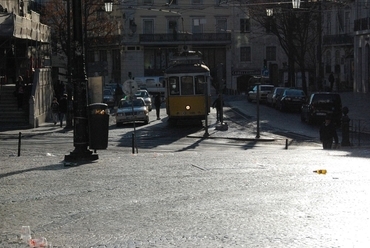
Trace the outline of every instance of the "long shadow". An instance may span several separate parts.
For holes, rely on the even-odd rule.
[[[178,125],[171,125],[168,121],[167,117],[157,121],[156,119],[157,124],[148,126],[141,123],[135,123],[135,133],[134,131],[134,124],[126,124],[121,127],[111,126],[110,129],[122,129],[126,132],[121,135],[118,146],[123,147],[132,147],[133,134],[135,134],[135,141],[137,146],[143,149],[149,149],[164,145],[169,145],[176,142],[181,139],[189,135],[197,132],[203,129],[203,126],[199,125],[199,123],[191,122],[185,122]]]

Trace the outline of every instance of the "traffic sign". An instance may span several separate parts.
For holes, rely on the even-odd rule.
[[[261,74],[262,76],[267,77],[269,76],[269,70],[267,68],[263,68],[265,69],[262,69]]]
[[[131,96],[135,94],[137,92],[138,88],[137,82],[133,80],[129,79],[131,80],[126,80],[123,84],[123,92],[127,95]]]

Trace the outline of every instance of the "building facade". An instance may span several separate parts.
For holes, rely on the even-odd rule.
[[[354,92],[370,93],[370,27],[370,1],[366,0],[362,0],[360,1],[356,0],[354,3],[354,42],[354,81]]]
[[[208,0],[189,0],[185,1],[171,0],[138,0],[136,1],[127,1],[114,5],[114,10],[110,15],[119,21],[118,31],[121,40],[112,46],[104,45],[89,51],[89,64],[104,64],[106,71],[104,75],[104,83],[115,82],[121,83],[130,78],[148,76],[162,76],[164,71],[168,67],[171,57],[177,52],[185,50],[196,50],[202,52],[204,60],[211,70],[212,77],[216,78],[217,72],[221,67],[223,80],[217,86],[233,92],[246,92],[249,78],[253,76],[260,76],[265,62],[269,68],[273,68],[277,71],[286,60],[274,36],[267,34],[265,28],[258,23],[253,21],[249,15],[247,5],[239,2],[235,2]],[[276,73],[271,83],[280,84]],[[93,75],[95,69],[88,69]],[[267,77],[271,76],[267,69]]]

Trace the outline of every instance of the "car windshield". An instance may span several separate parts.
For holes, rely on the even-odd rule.
[[[312,102],[315,103],[335,103],[337,104],[341,102],[339,97],[337,96],[339,95],[331,94],[316,94],[313,99]]]
[[[119,108],[125,108],[132,107],[132,104],[135,108],[136,107],[144,106],[144,104],[142,100],[140,99],[136,99],[132,101],[121,101],[119,105]]]
[[[112,95],[112,94],[111,90],[104,90],[104,95]]]
[[[292,96],[303,96],[305,95],[303,91],[297,90],[287,90],[285,93],[285,95]]]
[[[135,95],[135,96],[140,97],[148,97],[148,95],[146,91],[138,91]]]

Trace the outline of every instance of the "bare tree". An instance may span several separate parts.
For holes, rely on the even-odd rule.
[[[310,66],[314,66],[314,63],[308,63],[310,57],[312,62],[312,54],[314,54],[320,35],[317,29],[317,20],[318,12],[315,4],[304,6],[300,9],[293,9],[290,3],[278,3],[274,4],[273,2],[267,5],[261,4],[250,5],[249,7],[251,18],[266,27],[267,32],[271,33],[277,37],[281,46],[288,58],[288,86],[296,86],[295,77],[295,71],[296,65],[299,66],[302,77],[302,88],[307,94],[307,79],[304,74],[308,71],[316,71]]]

